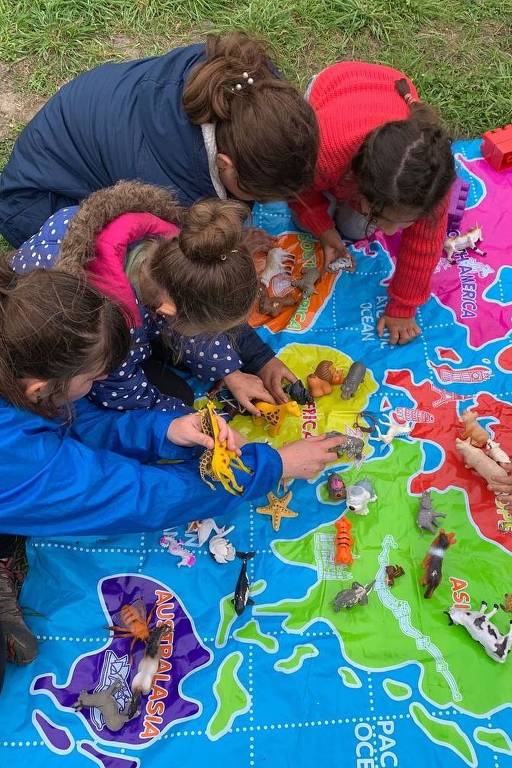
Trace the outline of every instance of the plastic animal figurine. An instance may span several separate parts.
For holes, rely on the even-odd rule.
[[[409,434],[412,430],[414,425],[412,421],[399,422],[393,414],[389,415],[385,414],[382,418],[387,421],[388,429],[385,435],[382,434],[377,424],[376,429],[378,433],[378,439],[387,445],[389,445],[396,436],[405,435]]]
[[[368,478],[364,478],[356,484],[351,485],[347,487],[346,492],[347,506],[349,510],[359,515],[365,515],[369,514],[368,503],[378,500],[372,483]]]
[[[281,499],[271,492],[267,494],[268,505],[256,508],[257,513],[271,516],[272,527],[275,532],[279,531],[282,518],[293,518],[298,516],[298,513],[288,508],[288,505],[291,500],[293,495],[291,491],[288,491]]]
[[[437,519],[446,517],[446,515],[442,513],[438,513],[433,509],[430,491],[428,490],[423,492],[420,506],[416,520],[417,526],[421,529],[433,533],[437,533],[438,524]]]
[[[482,231],[480,227],[476,226],[465,233],[452,237],[447,237],[444,243],[444,248],[447,258],[450,263],[455,263],[454,254],[463,252],[467,250],[471,250],[480,255],[485,257],[486,253],[478,248],[477,245],[482,239]]]
[[[281,313],[283,309],[290,306],[293,306],[298,303],[292,293],[281,297],[269,295],[268,290],[264,283],[260,283],[258,291],[258,309],[261,314],[268,315],[272,317],[276,317]]]
[[[300,279],[292,281],[292,286],[297,288],[301,291],[304,298],[310,298],[315,292],[315,285],[321,275],[320,271],[315,266],[304,271]]]
[[[269,249],[266,259],[266,265],[264,270],[259,277],[260,281],[268,288],[272,278],[278,274],[291,270],[294,260],[294,255],[279,247]]]
[[[361,411],[356,417],[355,421],[353,425],[354,429],[360,430],[361,432],[369,434],[375,430],[379,430],[378,429],[377,419],[370,413],[366,411]],[[369,427],[364,424],[360,424],[359,418],[363,418],[371,423]]]
[[[342,399],[349,399],[355,395],[357,390],[364,378],[366,371],[366,367],[361,361],[354,361],[351,365],[342,386],[341,393]]]
[[[209,518],[189,522],[186,531],[186,535],[197,535],[197,543],[187,542],[187,546],[197,546],[199,547],[205,544],[213,530],[217,534],[221,533],[224,530],[218,527],[214,519]]]
[[[471,445],[470,440],[462,440],[456,437],[456,450],[460,453],[464,460],[465,467],[473,469],[488,482],[495,476],[499,478],[504,478],[508,477],[507,472],[489,456],[484,453],[484,451]]]
[[[123,605],[119,613],[120,619],[124,626],[113,625],[108,627],[114,634],[114,636],[121,638],[132,638],[132,642],[130,646],[130,655],[136,641],[144,642],[144,644],[148,642],[150,635],[149,625],[153,616],[156,606],[153,606],[148,616],[146,616],[145,604],[139,599],[131,604]]]
[[[80,711],[84,708],[98,708],[102,714],[107,729],[113,732],[120,731],[128,721],[138,713],[136,711],[131,714],[132,704],[130,698],[120,712],[115,695],[123,686],[123,681],[117,680],[106,689],[100,692],[89,693],[85,690],[81,691],[77,700],[73,705],[74,711]]]
[[[507,592],[504,596],[504,602],[500,606],[504,612],[512,613],[512,594]]]
[[[247,413],[246,409],[242,406],[240,404],[232,393],[225,386],[224,388],[223,380],[221,380],[215,383],[207,394],[208,399],[213,402],[216,401],[219,406],[219,415],[233,418],[237,415],[246,415]]]
[[[503,464],[511,463],[511,459],[505,451],[501,449],[500,444],[491,440],[488,440],[486,448],[486,454],[496,462]]]
[[[339,565],[350,565],[353,561],[352,553],[353,539],[351,533],[352,523],[345,517],[340,517],[335,523],[336,534],[335,537],[335,551],[334,562]]]
[[[279,434],[282,423],[287,415],[293,416],[299,418],[302,412],[297,402],[291,400],[286,403],[277,405],[267,403],[260,401],[255,402],[255,406],[260,412],[261,416],[257,417],[253,415],[253,419],[256,424],[261,424],[267,421],[269,426],[268,433],[273,437]]]
[[[328,271],[334,273],[340,272],[345,270],[349,271],[353,271],[354,265],[354,260],[347,250],[347,254],[339,257],[339,258],[329,264],[327,268]]]
[[[472,446],[482,448],[487,444],[490,438],[486,430],[479,425],[476,419],[476,414],[468,408],[460,417],[459,421],[464,424],[464,430],[461,436],[464,440],[469,439]]]
[[[327,360],[323,360],[317,366],[313,374],[308,375],[307,380],[308,389],[312,397],[320,397],[332,393],[332,385],[340,384],[343,380],[344,375],[342,369],[336,369],[333,363]]]
[[[452,545],[456,543],[455,536],[453,533],[446,533],[442,528],[431,545],[423,562],[424,571],[421,584],[427,588],[424,594],[424,598],[430,598],[441,582],[442,578],[442,564],[446,550]]]
[[[363,457],[364,441],[363,439],[353,435],[347,435],[338,431],[331,431],[324,434],[327,437],[335,437],[339,436],[344,438],[343,442],[335,449],[338,458],[342,458],[344,456],[351,458],[357,461],[361,461]]]
[[[214,536],[213,536],[209,543],[209,550],[212,557],[217,563],[224,564],[235,559],[236,553],[235,549],[231,543],[225,538],[229,533],[233,531],[235,526],[231,526],[225,530],[223,529]]]
[[[153,676],[157,673],[160,660],[160,645],[162,637],[169,632],[170,628],[167,624],[163,624],[151,630],[144,654],[138,666],[137,672],[131,683],[131,689],[134,696],[142,694],[149,694],[151,688]]]
[[[365,586],[357,582],[353,582],[352,587],[341,591],[336,595],[332,603],[332,606],[335,612],[339,612],[343,608],[349,609],[357,605],[368,605],[368,596],[374,585],[375,581],[373,581]]]
[[[220,482],[226,491],[235,495],[242,494],[244,489],[236,482],[232,467],[237,468],[252,475],[252,470],[245,465],[235,452],[230,450],[219,441],[219,427],[213,403],[208,402],[205,408],[200,411],[201,427],[203,432],[214,439],[214,448],[205,450],[202,454],[199,461],[200,478],[214,491],[215,487],[211,480]]]
[[[254,601],[250,597],[250,586],[247,574],[247,561],[255,556],[255,552],[250,552],[246,553],[237,551],[236,556],[242,560],[242,565],[235,589],[234,596],[232,602],[236,613],[239,617],[243,613],[247,605],[253,605]]]
[[[400,577],[405,573],[404,569],[400,566],[396,565],[389,565],[385,567],[386,579],[386,584],[390,587],[394,586],[395,580]]]
[[[345,484],[343,480],[339,474],[335,472],[331,472],[328,476],[327,481],[327,486],[329,498],[332,500],[342,500],[346,499],[346,489]]]
[[[481,644],[489,657],[495,661],[502,663],[506,661],[512,642],[512,620],[508,632],[505,636],[490,620],[500,608],[496,603],[491,610],[487,611],[487,603],[483,600],[479,611],[466,611],[454,605],[446,612],[450,619],[450,623],[464,626],[472,638]]]
[[[310,395],[303,382],[299,379],[292,383],[287,383],[283,388],[286,394],[300,405],[314,404],[312,396]]]
[[[178,567],[186,566],[187,567],[192,567],[196,561],[196,556],[182,546],[185,543],[176,539],[172,533],[168,533],[164,531],[164,535],[160,539],[160,545],[168,549],[169,553],[181,559],[177,564]]]

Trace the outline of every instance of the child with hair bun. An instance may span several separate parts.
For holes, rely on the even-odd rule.
[[[204,197],[235,198],[248,201],[284,200],[312,183],[318,146],[318,130],[314,111],[294,86],[282,78],[276,70],[264,45],[241,31],[222,36],[210,35],[205,43],[178,48],[162,56],[120,63],[108,63],[81,75],[63,86],[22,131],[0,179],[0,232],[15,248],[33,234],[56,210],[76,204],[98,189],[110,186],[123,179],[136,179],[171,189],[184,207]]]
[[[287,398],[282,389],[282,380],[295,381],[296,377],[247,324],[246,318],[256,297],[258,284],[254,263],[247,242],[250,235],[244,225],[250,213],[246,204],[233,200],[208,199],[197,202],[189,209],[182,209],[167,190],[133,181],[123,182],[93,194],[78,207],[68,207],[51,216],[38,233],[24,243],[12,257],[12,266],[19,273],[53,266],[76,275],[84,274],[103,294],[123,305],[129,321],[132,343],[128,356],[108,378],[94,385],[90,397],[98,406],[119,410],[150,408],[187,411],[193,403],[193,394],[181,377],[172,374],[161,360],[151,359],[152,347],[160,338],[163,346],[174,351],[175,361],[184,365],[208,386],[222,379],[241,404],[252,413],[259,414],[251,400],[284,402]]]
[[[395,272],[389,286],[389,300],[384,314],[377,323],[379,336],[388,328],[391,344],[409,342],[420,333],[415,320],[416,309],[429,298],[431,275],[441,255],[447,227],[448,194],[455,177],[455,173],[450,140],[434,112],[420,101],[412,82],[400,72],[390,67],[358,61],[346,61],[329,66],[313,79],[308,90],[308,99],[317,116],[321,138],[314,185],[291,204],[300,224],[320,238],[327,264],[347,253],[341,235],[352,240],[365,239],[377,229],[389,235],[402,231],[400,246]]]

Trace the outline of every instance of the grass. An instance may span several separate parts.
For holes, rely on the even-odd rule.
[[[271,44],[286,75],[303,87],[313,73],[339,58],[361,58],[388,63],[401,69],[412,77],[424,98],[438,107],[455,136],[472,136],[512,120],[512,0],[325,0],[145,0],[0,0],[0,60],[7,64],[10,83],[27,107],[7,120],[0,145],[0,164],[8,156],[12,143],[35,99],[48,97],[61,84],[80,72],[106,60],[140,57],[163,52],[174,46],[203,38],[207,32],[242,28],[264,37]]]

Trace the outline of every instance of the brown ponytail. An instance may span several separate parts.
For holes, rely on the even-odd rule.
[[[450,139],[434,110],[427,105],[413,97],[408,81],[404,78],[395,82],[395,88],[409,106],[410,114],[406,120],[386,122],[367,135],[351,164],[351,169],[359,194],[366,198],[371,207],[371,215],[378,217],[385,208],[404,209],[418,209],[420,217],[430,214],[446,196],[455,178],[455,169]]]
[[[213,335],[230,329],[244,321],[256,297],[258,283],[254,262],[244,243],[245,235],[243,224],[250,214],[249,208],[241,202],[209,199],[197,203],[184,213],[182,230],[178,239],[154,241],[150,247],[146,262],[149,276],[153,282],[166,292],[176,305],[176,319],[172,327],[189,335],[201,332]]]
[[[0,396],[11,404],[49,418],[57,416],[61,409],[55,400],[65,401],[70,380],[77,375],[88,373],[99,375],[115,369],[128,354],[130,339],[126,322],[120,309],[86,284],[85,280],[56,270],[35,270],[25,275],[16,275],[5,261],[0,261]],[[39,403],[33,403],[26,397],[21,379],[32,378],[49,382],[51,394]]]
[[[302,188],[312,185],[318,148],[318,129],[314,111],[294,86],[279,77],[270,62],[264,45],[240,31],[224,36],[208,35],[206,46],[206,60],[198,65],[192,73],[184,90],[183,101],[188,118],[195,124],[215,123],[218,152],[229,156],[236,170],[240,189],[257,200],[286,198],[294,195]]]

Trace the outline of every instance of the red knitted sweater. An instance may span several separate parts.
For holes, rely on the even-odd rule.
[[[356,61],[337,63],[323,70],[314,81],[309,98],[318,119],[320,134],[320,146],[314,186],[301,195],[301,201],[290,204],[301,226],[317,236],[334,227],[334,222],[328,212],[328,201],[322,192],[328,191],[338,199],[354,203],[353,192],[343,181],[351,161],[367,134],[383,123],[408,118],[409,108],[395,88],[395,81],[404,77],[403,73],[389,67]],[[389,287],[390,299],[385,312],[391,317],[413,317],[417,307],[426,301],[430,293],[431,276],[441,254],[443,242],[446,236],[449,195],[433,217],[417,221],[402,233],[395,272]],[[412,83],[408,80],[413,95],[418,95]]]

